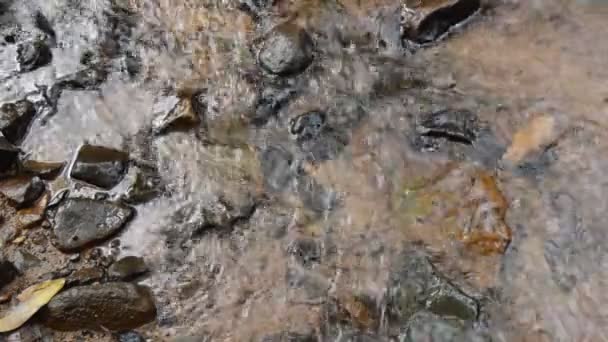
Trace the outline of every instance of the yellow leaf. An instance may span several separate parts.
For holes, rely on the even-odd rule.
[[[63,278],[43,282],[25,289],[17,298],[19,302],[18,304],[10,308],[6,314],[0,319],[0,333],[11,331],[17,329],[33,316],[40,308],[48,303],[63,287],[65,283],[65,279]]]
[[[533,152],[550,144],[556,137],[557,124],[554,117],[546,115],[538,115],[531,119],[529,123],[514,134],[511,145],[508,149],[503,157],[503,159],[517,165],[520,162]]]

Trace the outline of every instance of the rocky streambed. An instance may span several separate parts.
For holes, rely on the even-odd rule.
[[[590,1],[444,0],[423,1],[253,0],[215,1],[175,0],[0,0],[0,318],[23,299],[19,292],[45,280],[65,278],[65,287],[21,327],[0,335],[0,341],[600,341],[606,339],[605,285],[606,195],[608,88],[605,69],[608,26],[606,5]]]

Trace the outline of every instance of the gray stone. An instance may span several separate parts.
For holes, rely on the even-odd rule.
[[[119,260],[112,264],[108,270],[108,277],[112,279],[125,280],[130,280],[149,271],[147,266],[142,257],[128,256]]]
[[[117,185],[123,178],[127,170],[128,154],[124,152],[113,149],[107,147],[90,145],[86,144],[80,148],[74,164],[71,171],[71,177],[105,189],[110,189]]]
[[[313,62],[313,42],[311,37],[304,29],[292,24],[283,24],[271,32],[262,44],[258,57],[258,61],[262,68],[268,72],[276,75],[285,76],[296,74],[305,70]]]
[[[19,66],[21,72],[28,72],[47,65],[52,61],[52,53],[50,48],[43,40],[35,40],[33,41],[26,42],[20,45],[17,50]]]
[[[93,243],[104,240],[112,236],[124,227],[133,216],[135,212],[133,208],[122,204],[106,201],[96,201],[91,199],[79,198],[69,198],[63,202],[57,210],[55,217],[54,234],[57,240],[58,247],[65,251],[75,251],[83,249]]]
[[[62,292],[53,298],[41,313],[41,317],[44,324],[54,329],[62,331],[71,331],[87,329],[119,331],[132,329],[154,320],[156,316],[156,307],[150,290],[146,287],[129,283],[107,283],[103,284],[75,287]]]
[[[0,182],[0,193],[1,193],[12,201],[18,208],[27,207],[34,203],[43,193],[45,190],[45,183],[37,177],[23,176],[18,176]]]

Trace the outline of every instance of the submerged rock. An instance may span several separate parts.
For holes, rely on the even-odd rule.
[[[259,342],[317,342],[317,337],[313,334],[305,334],[293,332],[281,332],[277,333],[263,337]]]
[[[36,114],[36,109],[33,103],[27,100],[21,100],[16,102],[3,104],[0,108],[0,130],[8,141],[14,144],[19,144],[25,136],[30,125]]]
[[[1,181],[0,182],[0,192],[14,203],[17,208],[21,208],[29,206],[35,202],[42,194],[45,190],[45,183],[37,177],[21,176],[11,178]]]
[[[418,133],[434,139],[444,139],[453,142],[471,145],[476,139],[478,134],[481,129],[480,123],[476,116],[469,110],[447,109],[428,114],[422,118],[416,129]]]
[[[291,89],[286,89],[280,90],[272,88],[267,88],[259,93],[256,103],[255,108],[249,116],[249,118],[254,125],[261,126],[265,124],[283,108],[295,94],[295,90]]]
[[[17,59],[21,72],[28,72],[47,65],[52,61],[52,53],[50,48],[47,43],[41,40],[37,40],[33,41],[27,42],[19,45],[17,52]]]
[[[456,25],[463,22],[479,10],[481,5],[481,0],[440,0],[436,1],[419,2],[419,6],[408,7],[407,4],[403,6],[401,17],[402,33],[403,40],[408,40],[420,44],[428,43],[440,38]]]
[[[389,313],[396,322],[405,323],[416,312],[425,309],[440,316],[472,321],[476,320],[478,315],[478,305],[476,301],[462,292],[439,274],[426,256],[418,252],[406,251],[399,258],[394,266],[389,281]]]
[[[113,149],[107,147],[90,145],[87,144],[82,146],[79,150],[74,164],[71,171],[71,177],[94,185],[106,189],[110,189],[117,185],[123,178],[127,170],[128,154],[124,152]]]
[[[118,336],[118,341],[121,342],[145,342],[145,340],[143,336],[138,333],[134,331],[130,331],[122,333]]]
[[[90,199],[80,198],[69,198],[63,202],[57,210],[55,217],[54,233],[59,248],[66,251],[73,251],[82,249],[93,243],[107,239],[123,228],[133,216],[135,212],[133,208],[122,204],[106,201],[98,201]]]
[[[56,178],[61,172],[66,163],[62,162],[44,162],[31,160],[27,160],[21,163],[21,167],[24,172],[28,174],[37,176],[42,179],[47,180],[51,180]]]
[[[128,256],[119,260],[112,264],[108,270],[108,277],[112,279],[123,280],[127,281],[132,279],[149,271],[149,269],[143,259],[144,258],[133,256]]]
[[[262,45],[258,55],[258,61],[261,67],[269,73],[281,76],[287,76],[299,73],[305,70],[312,62],[314,57],[313,52],[314,44],[312,39],[308,33],[303,29],[293,24],[283,24],[272,31],[266,38]]]
[[[408,342],[427,341],[458,342],[483,342],[491,340],[483,335],[465,327],[460,321],[451,319],[446,319],[426,311],[422,311],[413,316],[407,326],[404,334],[400,336],[400,341]]]
[[[41,317],[45,325],[60,331],[70,331],[87,329],[116,331],[132,329],[154,320],[156,316],[156,307],[150,290],[146,287],[129,283],[107,283],[103,284],[75,287],[56,295],[41,313]]]
[[[295,137],[298,142],[302,142],[312,140],[320,136],[326,126],[326,114],[319,111],[312,111],[300,115],[291,120],[289,131]]]

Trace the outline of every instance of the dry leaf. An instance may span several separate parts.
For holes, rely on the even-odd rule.
[[[546,115],[541,115],[535,117],[526,125],[515,133],[511,144],[504,156],[503,159],[512,163],[517,164],[527,157],[533,152],[537,151],[553,142],[556,137],[556,121],[554,117]]]
[[[25,289],[17,298],[19,302],[18,304],[10,308],[6,314],[0,319],[0,333],[11,331],[20,327],[34,315],[40,308],[48,303],[63,287],[65,283],[65,279],[63,278],[43,282]]]

